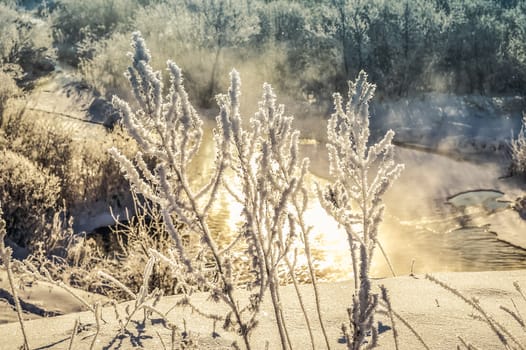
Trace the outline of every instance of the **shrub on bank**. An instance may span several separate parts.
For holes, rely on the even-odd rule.
[[[0,152],[0,189],[0,200],[5,217],[8,234],[7,238],[19,245],[26,246],[39,238],[34,235],[42,230],[45,222],[50,219],[57,208],[60,194],[60,180],[46,169],[39,168],[34,162],[20,154],[5,149]]]

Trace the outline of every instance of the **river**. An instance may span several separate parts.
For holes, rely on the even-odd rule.
[[[503,163],[488,160],[472,162],[454,159],[446,156],[400,147],[396,147],[397,160],[405,164],[405,171],[385,196],[386,210],[384,220],[380,228],[380,240],[397,274],[424,273],[443,271],[478,271],[516,269],[526,268],[526,250],[516,245],[499,239],[491,224],[479,224],[487,218],[491,219],[505,212],[509,215],[515,215],[508,200],[523,190],[514,179],[498,179],[506,172]],[[329,179],[327,158],[325,147],[315,142],[303,142],[301,149],[303,155],[311,159],[311,174],[307,180],[311,189],[307,222],[313,226],[311,242],[318,279],[326,281],[337,281],[351,278],[352,268],[346,235],[321,207],[314,192],[314,183],[326,183]],[[225,244],[233,235],[224,232],[235,231],[240,218],[240,207],[223,192],[214,210],[211,225],[219,240],[219,244]],[[392,275],[384,257],[377,248],[371,269],[371,276],[380,278]],[[475,195],[461,205],[448,199],[467,191],[474,191]],[[213,146],[205,141],[199,160],[212,159]],[[488,196],[498,204],[488,206],[487,192],[478,189],[488,189],[489,193],[498,193],[497,197]],[[298,260],[299,270],[307,268],[301,256]],[[524,232],[524,226],[511,228],[518,232]],[[201,168],[200,175],[207,173],[207,169]],[[234,179],[226,178],[227,183],[235,183]]]

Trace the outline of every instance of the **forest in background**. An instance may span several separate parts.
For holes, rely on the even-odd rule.
[[[394,99],[429,92],[493,95],[524,95],[526,76],[526,3],[518,0],[419,0],[405,1],[383,0],[360,1],[336,0],[285,1],[237,0],[53,0],[48,2],[4,0],[0,2],[0,59],[5,67],[9,64],[27,65],[28,50],[37,55],[55,56],[59,61],[79,69],[86,83],[108,98],[115,94],[126,97],[127,83],[123,73],[128,65],[122,52],[129,51],[129,38],[132,31],[140,31],[147,41],[154,58],[153,67],[162,67],[168,58],[173,58],[185,71],[185,82],[190,95],[202,109],[215,106],[214,96],[226,88],[227,80],[223,78],[234,66],[258,88],[264,80],[272,83],[279,93],[283,92],[296,101],[312,104],[330,103],[332,91],[344,91],[348,80],[354,79],[360,70],[368,71],[371,81],[379,83],[377,97]],[[27,15],[29,9],[37,18]]]

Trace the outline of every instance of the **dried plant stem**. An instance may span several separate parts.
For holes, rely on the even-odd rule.
[[[68,350],[73,350],[73,348],[74,340],[75,340],[78,329],[79,324],[79,320],[78,317],[75,321],[70,340],[68,347]]]
[[[7,272],[9,283],[15,304],[18,319],[23,337],[24,343],[24,350],[30,350],[27,334],[24,325],[22,314],[22,310],[15,283],[11,263],[12,248],[6,247],[4,241],[6,234],[6,226],[5,222],[3,218],[3,213],[2,208],[0,202],[0,257],[2,260]]]
[[[22,310],[14,280],[11,264],[11,249],[3,247],[3,238],[0,234],[0,238],[2,241],[0,244],[2,247],[2,258],[7,271],[8,278],[10,286],[15,303],[16,310],[22,333],[24,340],[24,350],[29,350],[30,349],[22,315]],[[0,212],[1,215],[1,209]]]
[[[176,350],[176,340],[177,328],[173,325],[171,328],[171,350]]]
[[[283,350],[286,350],[287,348],[291,349],[290,343],[288,340],[287,332],[284,325],[283,315],[281,307],[281,302],[278,294],[276,289],[277,281],[275,281],[275,276],[269,273],[269,289],[273,306],[275,316],[278,328],[278,330],[282,347]]]
[[[517,282],[519,281],[515,281],[513,284],[515,288],[520,294],[524,301],[526,301],[526,296],[523,291],[519,283]]]
[[[489,320],[484,317],[485,318],[479,318],[479,320],[486,323],[491,327],[495,327],[499,329],[502,333],[510,338],[513,342],[517,344],[518,348],[524,350],[524,348],[520,341],[506,328],[501,324],[491,317],[489,317]],[[509,345],[506,341],[500,341],[507,347],[509,347]],[[495,324],[490,324],[490,322],[494,323]]]
[[[314,269],[312,261],[312,257],[309,238],[310,228],[307,228],[304,221],[303,215],[298,215],[298,222],[302,233],[306,259],[307,259],[307,264],[314,294],[317,315],[321,330],[328,350],[331,349],[328,337],[323,320],[321,310],[321,305],[319,292],[317,284],[317,278]],[[298,213],[299,211],[299,205],[295,200],[295,206]]]
[[[467,350],[480,350],[479,348],[466,341],[460,336],[458,336],[458,338],[464,347],[466,347]]]
[[[113,283],[118,287],[125,292],[133,299],[137,298],[136,297],[135,293],[134,293],[126,286],[121,282],[109,274],[102,271],[98,271],[98,275],[103,278]]]
[[[525,328],[525,324],[523,319],[518,310],[515,303],[512,298],[512,302],[515,308],[516,312],[502,305],[500,305],[500,309],[502,310],[511,316],[523,329]]]
[[[387,312],[392,326],[393,332],[393,336],[395,344],[395,350],[399,350],[398,336],[398,332],[396,326],[391,303],[386,287],[383,285],[378,286],[381,290],[381,297],[387,308]]]
[[[279,291],[279,286],[276,290],[277,297],[279,304],[279,309],[281,320],[283,325],[283,329],[286,337],[288,347],[291,350],[293,349],[290,337],[290,335],[286,326],[285,318],[283,313],[283,309],[282,305],[281,298]]]
[[[90,350],[93,350],[97,339],[100,332],[101,326],[101,312],[102,312],[100,303],[97,302],[95,305],[95,312],[94,312],[96,323],[96,332],[90,346]]]
[[[391,262],[380,241],[381,240],[375,239],[375,241],[377,245],[380,249],[385,259],[392,274],[392,277],[396,277],[396,274],[393,267]]]
[[[415,260],[413,257],[411,264],[410,272],[409,276],[410,276],[414,277],[415,276],[414,271]]]
[[[405,320],[402,316],[393,310],[391,310],[392,314],[406,326],[413,334],[417,339],[423,346],[426,350],[430,350],[429,346],[428,346],[418,332],[413,328],[409,322]]]
[[[60,287],[71,295],[86,307],[91,311],[93,312],[95,311],[92,305],[88,303],[85,299],[80,296],[70,287],[64,283],[60,281],[56,281],[48,279],[45,280],[54,284],[59,287]]]
[[[156,331],[156,333],[161,343],[163,350],[167,350],[167,349],[162,337],[158,331]]]
[[[312,349],[315,350],[314,336],[312,330],[311,324],[304,304],[302,295],[299,288],[295,272],[294,271],[294,266],[286,256],[285,261],[287,265],[291,279],[293,283],[298,300],[306,323],[311,343]]]
[[[359,268],[358,267],[357,246],[358,244],[354,242],[354,241],[350,235],[348,238],[350,246],[350,250],[352,263],[352,267],[354,279],[354,284],[355,290],[359,290],[359,283],[360,281],[358,275]]]

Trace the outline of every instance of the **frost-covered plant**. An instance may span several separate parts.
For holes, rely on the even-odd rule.
[[[214,163],[214,172],[210,177],[210,181],[200,188],[193,188],[189,171],[189,164],[199,149],[203,135],[202,121],[188,99],[187,94],[182,84],[182,73],[178,66],[171,61],[167,62],[170,79],[170,90],[165,97],[160,72],[154,72],[150,64],[150,54],[140,33],[134,33],[132,43],[134,51],[132,64],[127,73],[136,100],[134,107],[115,96],[113,103],[122,113],[123,123],[130,136],[137,142],[141,150],[132,161],[113,148],[109,151],[120,164],[135,191],[142,194],[145,198],[159,205],[166,229],[172,238],[174,247],[171,260],[184,274],[186,280],[191,280],[195,287],[209,291],[213,300],[224,302],[230,309],[225,321],[225,328],[234,328],[241,334],[247,348],[249,348],[248,331],[253,325],[247,324],[241,317],[242,310],[234,291],[231,262],[227,256],[222,255],[212,235],[207,221],[207,217],[217,194],[227,162],[225,157],[229,130],[220,115],[217,119],[218,126],[215,135],[216,146],[218,151]],[[155,165],[152,167],[147,166],[147,160]],[[186,241],[186,236],[190,236],[190,243]]]
[[[246,348],[251,349],[250,336],[257,323],[261,304],[266,293],[270,294],[283,350],[292,348],[285,323],[279,289],[279,272],[288,269],[293,275],[293,266],[288,255],[292,253],[298,230],[306,241],[309,229],[301,219],[307,205],[307,191],[303,183],[309,162],[300,159],[298,148],[299,132],[292,129],[292,117],[285,116],[283,106],[276,106],[276,98],[270,86],[266,83],[259,111],[250,121],[250,126],[245,129],[239,113],[240,81],[238,72],[232,71],[230,92],[217,98],[220,109],[214,134],[216,154],[209,182],[200,188],[191,182],[189,164],[198,151],[203,135],[202,122],[189,101],[182,83],[181,71],[173,62],[168,61],[171,88],[167,96],[163,96],[163,83],[159,72],[154,72],[149,63],[151,57],[140,34],[133,34],[133,64],[127,71],[136,101],[134,107],[118,98],[114,98],[114,105],[121,111],[125,128],[136,141],[141,150],[132,161],[115,149],[109,151],[117,159],[135,191],[154,203],[161,209],[163,225],[173,240],[173,249],[162,253],[151,248],[148,253],[170,267],[185,297],[180,305],[188,305],[201,314],[207,315],[191,303],[191,292],[196,289],[209,291],[213,300],[224,303],[230,308],[225,316],[206,315],[215,321],[223,321],[223,329],[237,332],[242,338]],[[224,246],[219,246],[209,227],[208,216],[222,185],[241,204],[243,223],[237,236]],[[252,291],[248,300],[240,300],[235,294],[236,277],[239,266],[234,266],[232,262],[239,249],[244,249],[250,260],[248,288]],[[241,185],[241,192],[223,183],[224,171],[232,171]]]
[[[136,147],[133,141],[125,140],[118,130],[96,138],[89,138],[79,143],[72,133],[72,128],[49,120],[38,112],[27,109],[19,100],[9,104],[5,112],[2,128],[7,139],[6,148],[19,155],[27,158],[43,171],[55,176],[59,183],[59,202],[65,201],[66,206],[74,217],[84,211],[86,207],[96,202],[105,201],[115,207],[121,203],[130,202],[129,185],[122,175],[118,166],[109,155],[105,152],[110,146],[117,145],[126,150],[126,154],[133,154]]]
[[[516,139],[513,137],[510,143],[511,155],[512,159],[511,170],[512,174],[522,175],[526,174],[526,128],[525,130],[526,122],[526,114],[524,114],[522,119],[522,123],[521,128],[518,134]]]
[[[194,252],[193,257],[185,250],[180,230],[176,227],[181,224],[188,230],[197,233],[214,256],[215,264],[220,265],[219,254],[206,223],[206,217],[216,196],[225,164],[222,153],[218,152],[215,173],[205,186],[196,190],[191,187],[188,171],[189,164],[199,149],[203,133],[202,121],[188,100],[187,95],[182,84],[181,70],[171,60],[167,63],[170,74],[171,87],[167,97],[163,96],[163,83],[159,72],[154,72],[150,64],[150,55],[140,34],[134,32],[132,45],[135,50],[133,57],[133,65],[128,70],[128,75],[136,100],[137,108],[133,108],[126,102],[114,96],[113,104],[121,111],[124,125],[131,137],[135,139],[141,149],[133,161],[124,156],[115,148],[110,149],[110,153],[120,164],[135,191],[150,200],[160,205],[164,222],[168,231],[172,236],[179,257],[190,273],[197,272],[194,259],[206,252]],[[153,169],[146,164],[148,159],[155,164]]]
[[[143,273],[143,281],[137,293],[133,292],[129,288],[109,274],[100,271],[99,276],[104,279],[109,281],[129,295],[135,302],[131,307],[126,307],[126,316],[123,318],[118,317],[119,322],[121,329],[123,335],[126,331],[129,323],[137,312],[144,309],[145,305],[150,301],[152,301],[154,307],[162,296],[162,292],[156,288],[150,292],[149,284],[151,275],[156,261],[156,259],[153,255],[146,264]]]
[[[227,191],[242,205],[243,224],[238,237],[233,242],[245,241],[247,248],[246,254],[252,258],[250,269],[254,277],[249,289],[253,290],[251,310],[250,325],[256,321],[257,312],[266,292],[270,293],[283,350],[291,347],[280,299],[279,288],[278,270],[284,263],[291,272],[292,280],[295,281],[293,266],[288,256],[297,238],[297,227],[306,235],[306,228],[301,220],[308,201],[304,180],[308,167],[308,159],[300,159],[298,149],[299,131],[292,129],[292,117],[284,115],[284,105],[276,105],[276,97],[270,85],[264,83],[262,100],[259,104],[259,111],[250,119],[248,128],[244,127],[239,111],[240,89],[241,82],[238,73],[234,70],[231,74],[231,85],[228,94],[218,96],[220,115],[224,125],[228,125],[223,132],[224,139],[230,143],[229,162],[241,186],[241,192],[226,184]],[[304,309],[305,321],[310,325],[308,318]],[[234,245],[230,245],[225,251],[232,250]],[[297,289],[300,303],[303,302]]]
[[[349,310],[351,331],[345,330],[348,348],[354,350],[376,346],[377,332],[373,325],[374,315],[378,302],[378,295],[372,293],[369,272],[375,248],[381,246],[378,240],[378,229],[385,209],[381,198],[403,169],[403,165],[395,163],[393,154],[394,150],[392,143],[394,132],[390,129],[379,142],[370,144],[369,113],[369,103],[375,91],[375,86],[367,81],[367,74],[362,71],[354,82],[349,83],[348,101],[344,109],[342,97],[337,92],[334,96],[334,111],[328,123],[328,149],[331,175],[335,181],[319,192],[320,201],[325,209],[346,230],[352,259],[355,284],[352,306]],[[367,334],[371,334],[370,342],[365,346]]]
[[[7,111],[3,127],[9,142],[9,149],[16,153],[29,159],[35,163],[38,167],[45,169],[58,178],[61,184],[61,195],[62,199],[66,199],[65,192],[71,189],[65,187],[74,187],[72,183],[68,181],[71,175],[67,173],[71,169],[75,153],[75,143],[70,130],[39,118],[39,115],[32,111],[27,111],[24,106],[15,105]],[[73,203],[67,202],[68,206]]]
[[[111,272],[112,276],[118,280],[126,282],[126,286],[132,290],[138,290],[143,283],[143,266],[151,257],[150,249],[169,257],[173,242],[166,230],[158,206],[153,203],[144,200],[133,194],[134,200],[133,217],[126,216],[124,220],[115,218],[119,223],[112,228],[109,234],[112,246],[102,259],[95,257],[94,266],[89,268],[93,271],[100,270]],[[165,294],[170,295],[180,293],[180,288],[179,278],[175,278],[172,267],[160,264],[152,272],[150,279],[150,286],[158,288]],[[120,289],[109,288],[106,283],[99,286],[103,292],[110,294],[113,299],[120,300],[129,298],[129,294],[127,294]],[[91,286],[97,286],[96,281]]]
[[[471,297],[466,296],[461,292],[452,286],[441,280],[431,275],[426,274],[425,278],[441,287],[456,296],[468,305],[472,307],[473,313],[471,317],[475,320],[479,321],[485,324],[490,328],[492,333],[496,336],[501,344],[507,349],[519,349],[524,350],[526,347],[502,322],[500,322],[484,308],[482,306],[479,299],[475,297]],[[522,330],[525,330],[524,321],[513,299],[511,300],[516,311],[511,310],[507,307],[500,305],[499,309],[503,311],[521,326]],[[519,283],[516,281],[513,283],[516,290],[525,302],[526,298]],[[462,345],[469,350],[478,348],[459,337],[459,339]]]

